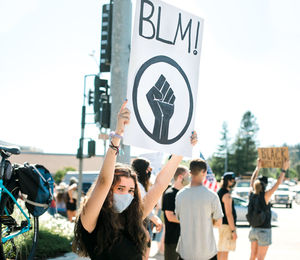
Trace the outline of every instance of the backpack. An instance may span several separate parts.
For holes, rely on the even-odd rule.
[[[16,169],[19,181],[20,190],[26,206],[28,210],[33,216],[38,217],[45,213],[49,207],[53,198],[54,181],[50,173],[44,166],[36,164],[30,164],[26,163]]]
[[[248,212],[246,215],[246,217],[251,227],[258,227],[264,224],[267,218],[268,213],[265,208],[261,199],[261,196],[259,195],[254,194],[250,194],[248,208]]]

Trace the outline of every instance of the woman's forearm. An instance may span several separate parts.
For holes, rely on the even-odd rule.
[[[154,207],[155,205],[170,182],[177,168],[183,157],[183,156],[176,155],[172,155],[171,159],[170,159],[159,173],[156,178],[156,180],[154,184],[144,198],[144,215],[143,213],[144,219]]]

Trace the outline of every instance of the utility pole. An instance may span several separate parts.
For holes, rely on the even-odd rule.
[[[131,27],[132,7],[131,0],[113,0],[113,13],[112,42],[111,65],[111,95],[112,99],[110,128],[114,130],[116,126],[116,122],[117,114],[127,95],[127,82],[129,61],[130,53],[131,31]],[[123,146],[117,161],[125,163],[130,163],[130,146],[124,145]]]
[[[77,157],[79,160],[79,166],[78,185],[78,194],[77,205],[77,209],[79,209],[81,199],[82,187],[82,182],[83,164],[84,154],[83,149],[85,136],[84,138],[85,124],[87,123],[85,122],[86,114],[86,107],[85,103],[86,97],[86,81],[87,77],[94,77],[97,75],[93,74],[89,74],[84,76],[84,82],[83,101],[82,109],[81,124],[81,136],[79,142],[79,147],[77,151]]]

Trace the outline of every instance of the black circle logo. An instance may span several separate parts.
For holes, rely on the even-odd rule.
[[[138,123],[144,132],[152,139],[161,144],[171,144],[177,141],[184,135],[188,128],[190,124],[192,118],[193,112],[193,97],[190,84],[188,79],[185,73],[178,63],[169,57],[161,55],[160,56],[156,56],[148,60],[142,65],[138,71],[134,80],[133,90],[132,95],[134,111]],[[177,136],[171,139],[166,138],[162,139],[158,138],[146,128],[141,118],[138,107],[137,99],[137,95],[140,82],[142,76],[145,71],[152,65],[157,63],[166,63],[175,68],[179,72],[185,83],[188,91],[189,101],[189,107],[188,116],[184,126]]]

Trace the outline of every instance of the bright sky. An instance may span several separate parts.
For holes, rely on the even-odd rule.
[[[196,128],[199,136],[199,148],[207,158],[215,151],[220,143],[222,124],[226,121],[233,142],[243,115],[249,109],[255,116],[260,129],[258,137],[261,146],[280,145],[284,143],[291,145],[299,143],[300,125],[298,121],[300,89],[300,0],[251,0],[246,1],[234,0],[184,0],[164,0],[169,3],[203,18],[205,23],[204,27],[200,67]],[[99,73],[96,61],[99,61],[102,4],[108,1],[91,0],[87,1],[71,0],[53,0],[49,1],[27,0],[1,0],[0,5],[0,63],[1,117],[0,140],[23,145],[33,146],[52,153],[76,153],[80,135],[81,108],[83,100],[83,79],[85,74]],[[97,138],[98,129],[93,125],[87,125],[86,136]],[[98,151],[102,151],[102,141],[97,141]],[[87,88],[93,88],[93,80],[87,82]],[[89,55],[95,50],[95,59]],[[92,117],[86,121],[93,122]]]

